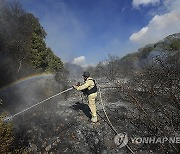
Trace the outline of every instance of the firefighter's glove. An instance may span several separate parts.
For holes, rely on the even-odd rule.
[[[80,86],[81,85],[80,82],[77,82],[76,86]]]
[[[77,87],[79,86],[73,85],[72,87],[77,90]]]

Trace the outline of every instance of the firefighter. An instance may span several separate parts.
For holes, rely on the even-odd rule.
[[[95,123],[97,122],[97,118],[96,107],[95,100],[97,96],[97,87],[94,79],[90,77],[90,73],[88,72],[84,72],[82,76],[83,76],[84,80],[84,84],[80,85],[74,85],[73,88],[79,91],[82,91],[86,96],[87,94],[88,99],[88,103],[91,113],[92,118],[91,119],[92,122]]]

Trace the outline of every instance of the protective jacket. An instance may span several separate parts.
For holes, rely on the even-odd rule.
[[[95,82],[96,81],[92,79],[94,78],[88,77],[84,84],[80,86],[75,86],[76,89],[83,92],[84,94],[89,96],[90,95],[96,93],[97,93],[97,87]]]

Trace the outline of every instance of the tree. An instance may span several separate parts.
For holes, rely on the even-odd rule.
[[[0,66],[0,73],[5,75],[0,76],[0,86],[5,85],[17,79],[28,75],[34,72],[42,72],[47,71],[54,72],[58,71],[63,68],[63,63],[60,58],[55,55],[51,49],[47,47],[45,41],[46,33],[43,28],[40,24],[38,19],[33,14],[25,12],[22,8],[20,3],[17,2],[11,3],[4,1],[0,4],[1,11],[0,9],[0,42],[1,40],[0,49],[0,59],[1,57]]]
[[[111,55],[109,53],[108,57],[109,58],[104,61],[105,62],[100,62],[97,66],[96,70],[101,73],[101,76],[105,76],[108,80],[113,81],[117,78],[119,67],[119,58],[117,56]]]
[[[135,73],[133,75],[129,81],[125,84],[121,86],[123,90],[122,91],[124,95],[124,99],[132,105],[138,111],[138,115],[132,113],[132,117],[131,124],[133,124],[137,127],[143,126],[145,134],[142,136],[153,136],[157,137],[162,136],[172,136],[180,130],[179,123],[179,119],[180,111],[179,113],[180,105],[180,77],[179,79],[180,73],[180,52],[166,56],[158,56],[154,57],[152,63],[146,63],[143,68],[141,68]],[[160,151],[169,152],[169,151],[178,152],[179,145],[171,144],[166,145],[166,144],[159,145]]]

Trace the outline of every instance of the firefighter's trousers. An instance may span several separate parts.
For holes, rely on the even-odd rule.
[[[88,104],[91,111],[91,113],[92,117],[96,117],[97,115],[96,110],[96,106],[95,102],[97,95],[97,91],[96,93],[90,94],[88,97]]]

